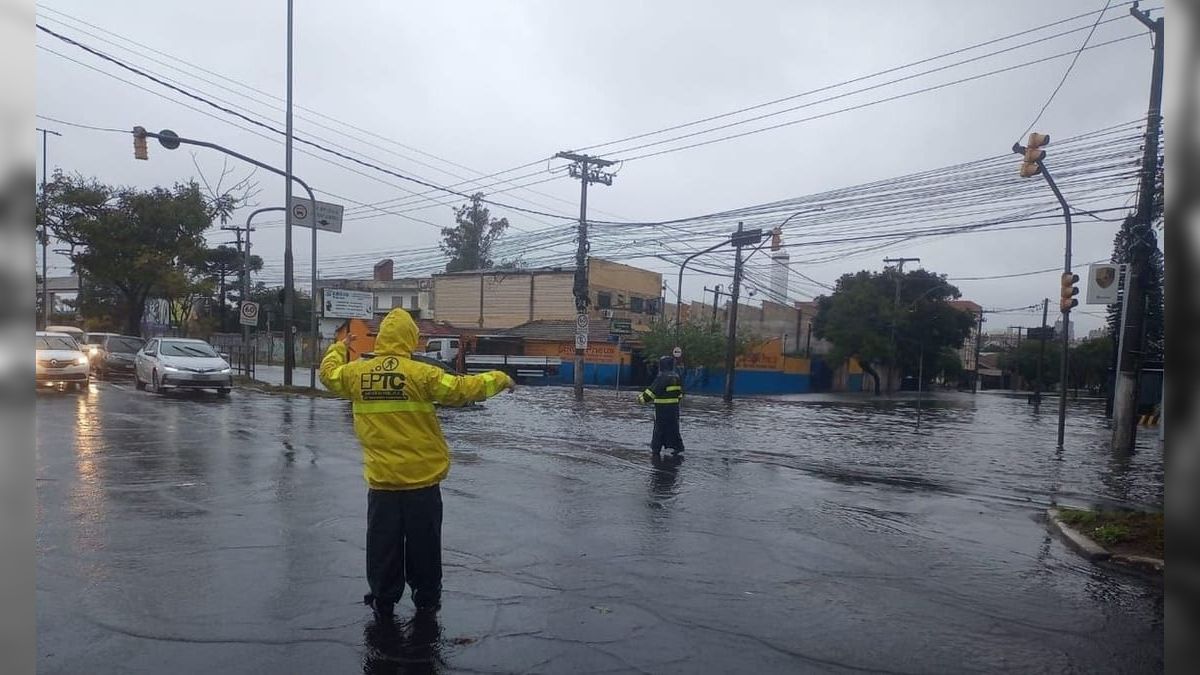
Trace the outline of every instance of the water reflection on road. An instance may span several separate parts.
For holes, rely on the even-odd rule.
[[[565,388],[526,388],[474,408],[441,413],[456,463],[445,485],[445,607],[435,625],[403,623],[396,634],[377,631],[361,604],[364,500],[359,451],[345,402],[238,392],[229,401],[203,396],[157,397],[105,382],[85,396],[38,396],[39,654],[44,672],[158,672],[166,662],[176,668],[227,672],[616,671],[1104,672],[1161,670],[1162,596],[1158,583],[1097,569],[1063,548],[1037,519],[1048,504],[1119,503],[1154,506],[1162,503],[1162,456],[1155,437],[1129,457],[1109,453],[1100,403],[1072,403],[1064,451],[1055,452],[1055,406],[1030,407],[1023,398],[951,394],[924,401],[919,430],[914,400],[847,396],[810,396],[734,402],[691,397],[682,411],[687,454],[652,456],[648,449],[652,413],[625,393],[591,390],[579,405]]]

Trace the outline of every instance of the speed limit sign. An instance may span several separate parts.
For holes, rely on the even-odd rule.
[[[259,306],[256,302],[245,301],[241,303],[239,315],[240,315],[240,324],[250,326],[256,326],[258,322]]]

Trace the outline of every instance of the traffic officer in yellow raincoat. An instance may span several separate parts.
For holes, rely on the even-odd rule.
[[[321,360],[320,380],[329,390],[352,401],[354,427],[364,452],[364,476],[369,487],[366,544],[367,576],[370,592],[363,600],[373,608],[377,620],[390,621],[407,581],[418,611],[439,609],[442,577],[441,554],[442,505],[440,484],[450,469],[449,451],[435,412],[435,403],[456,406],[477,402],[514,388],[514,381],[503,372],[494,371],[472,376],[458,376],[409,358],[419,339],[418,327],[406,311],[394,308],[384,319],[377,334],[373,358],[348,363],[348,346],[354,335],[332,345]]]
[[[658,454],[664,446],[678,453],[685,451],[680,432],[679,409],[683,394],[682,380],[675,370],[674,359],[670,356],[664,356],[659,359],[659,372],[650,386],[639,395],[638,401],[642,403],[653,403],[655,410],[655,421],[650,445],[653,452]]]

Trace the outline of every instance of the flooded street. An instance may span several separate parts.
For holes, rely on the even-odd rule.
[[[1050,504],[1162,506],[1163,470],[1156,430],[1143,430],[1142,450],[1128,458],[1110,454],[1102,402],[1071,402],[1065,451],[1055,452],[1056,406],[989,394],[946,394],[924,403],[919,430],[915,399],[821,396],[739,401],[729,408],[718,399],[690,398],[682,410],[686,455],[654,461],[648,449],[652,411],[633,402],[635,393],[589,390],[583,405],[565,388],[525,388],[474,408],[440,414],[455,458],[444,492],[444,606],[436,622],[412,624],[408,595],[396,609],[405,624],[395,635],[379,629],[363,605],[366,490],[347,403],[236,391],[228,401],[209,396],[158,397],[107,381],[85,395],[39,394],[37,405],[38,517],[38,653],[41,672],[728,672],[1160,672],[1162,668],[1162,584],[1089,564],[1050,535],[1040,517]]]

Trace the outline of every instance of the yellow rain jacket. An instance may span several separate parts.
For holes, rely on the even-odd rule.
[[[332,345],[323,358],[320,369],[320,381],[331,391],[352,401],[355,431],[364,450],[364,476],[371,489],[398,490],[417,489],[440,483],[449,472],[449,451],[436,415],[434,403],[455,406],[483,400],[499,393],[513,382],[506,373],[496,371],[470,376],[455,376],[434,366],[412,360],[409,356],[418,343],[419,331],[411,316],[403,309],[393,309],[383,320],[376,338],[374,358],[348,363],[348,349],[341,341]]]

